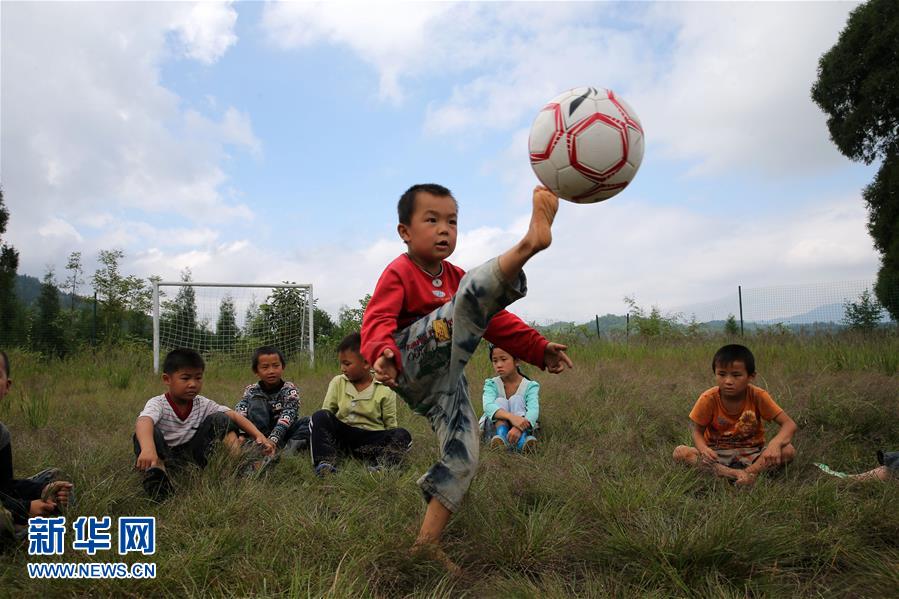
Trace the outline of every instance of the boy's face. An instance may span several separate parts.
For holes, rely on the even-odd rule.
[[[262,381],[269,385],[273,385],[279,382],[282,377],[284,366],[278,354],[264,354],[259,357],[257,366],[254,372]]]
[[[163,374],[163,381],[167,388],[170,397],[174,400],[184,402],[191,402],[201,392],[204,370],[200,368],[188,368],[180,369],[171,374]]]
[[[451,255],[455,248],[457,236],[457,208],[455,200],[450,196],[438,196],[421,191],[416,194],[414,206],[409,225],[398,224],[398,233],[407,244],[409,253],[425,267],[436,266]]]
[[[371,376],[369,363],[359,354],[350,350],[343,350],[338,355],[341,373],[345,375],[349,381],[355,383],[363,381],[367,379]]]
[[[9,391],[12,383],[12,380],[8,378],[5,367],[3,363],[2,357],[0,357],[0,401],[4,400],[3,399]]]
[[[720,392],[722,397],[728,399],[741,399],[749,385],[755,378],[755,374],[749,375],[743,361],[736,360],[728,365],[718,364],[715,365],[715,373]]]
[[[498,376],[504,377],[516,371],[516,366],[515,359],[507,352],[497,347],[493,349],[491,360],[495,371]]]

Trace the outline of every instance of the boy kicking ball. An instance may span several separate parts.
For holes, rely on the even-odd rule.
[[[466,273],[446,260],[456,248],[458,204],[447,188],[435,184],[414,185],[404,193],[398,204],[398,232],[409,249],[385,268],[365,312],[362,327],[362,354],[374,367],[376,379],[394,388],[414,412],[427,417],[438,438],[441,458],[418,481],[428,506],[413,550],[437,558],[453,573],[460,571],[437,545],[452,513],[457,511],[477,469],[479,444],[477,422],[469,397],[464,368],[482,337],[517,357],[555,374],[573,366],[562,344],[552,343],[504,308],[526,294],[526,279],[522,269],[529,259],[551,245],[551,227],[558,208],[558,198],[542,185],[534,189],[531,223],[525,236],[508,251]]]

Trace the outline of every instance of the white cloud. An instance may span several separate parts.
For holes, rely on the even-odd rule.
[[[675,23],[676,37],[672,45],[670,58],[661,65],[659,80],[635,90],[632,102],[639,107],[649,142],[671,157],[697,161],[694,173],[717,172],[724,170],[762,170],[779,175],[818,170],[843,160],[829,141],[824,116],[810,99],[810,89],[817,76],[817,61],[835,42],[854,3],[685,3],[655,5],[652,14],[655,25]]]
[[[648,152],[661,152],[673,159],[692,162],[694,174],[753,169],[779,175],[824,168],[841,159],[828,140],[824,117],[810,99],[810,87],[816,76],[817,60],[835,41],[854,3],[670,3],[617,5],[600,3],[369,4],[274,3],[267,6],[263,23],[272,41],[286,49],[323,43],[349,47],[379,72],[382,96],[395,100],[403,97],[403,87],[426,81],[435,73],[457,75],[458,81],[447,98],[435,99],[429,104],[423,130],[435,135],[472,136],[487,130],[517,129],[530,120],[542,104],[565,89],[585,85],[609,86],[623,95],[637,110],[647,131]]]
[[[248,115],[232,107],[223,107],[218,118],[206,117],[183,106],[179,97],[160,82],[160,67],[175,49],[186,57],[206,64],[216,61],[236,40],[233,30],[237,14],[229,4],[141,3],[11,3],[3,7],[2,34],[2,175],[4,198],[12,214],[8,233],[10,241],[21,251],[23,273],[60,258],[47,245],[34,243],[31,233],[54,218],[107,230],[123,211],[180,215],[203,222],[253,218],[248,207],[232,202],[224,193],[228,177],[222,166],[229,146],[261,154],[261,143],[254,135]],[[119,226],[116,234],[106,231],[104,238],[129,243],[130,239]],[[167,41],[172,34],[182,43],[173,49]]]
[[[350,46],[362,59],[376,66],[380,76],[380,91],[382,98],[397,101],[402,99],[399,77],[406,72],[418,70],[433,46],[428,26],[450,9],[450,5],[442,3],[358,3],[336,2],[322,3],[300,2],[267,3],[263,16],[263,27],[272,43],[281,48],[299,48],[322,42]]]
[[[228,48],[237,42],[237,37],[233,31],[238,15],[229,2],[196,2],[198,3],[178,5],[170,27],[177,32],[187,56],[207,64],[213,63],[224,55]]]

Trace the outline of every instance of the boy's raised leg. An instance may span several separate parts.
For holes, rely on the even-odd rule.
[[[527,233],[516,245],[499,256],[499,268],[505,281],[513,284],[518,278],[519,274],[528,260],[541,251],[549,247],[552,241],[551,229],[558,207],[559,198],[543,186],[537,186],[534,190],[531,219]]]

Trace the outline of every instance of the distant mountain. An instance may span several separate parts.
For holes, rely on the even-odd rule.
[[[585,333],[595,335],[597,331],[597,323],[601,334],[607,334],[613,332],[625,332],[627,319],[624,315],[605,314],[605,315],[583,323],[579,324],[572,321],[557,321],[550,324],[536,327],[540,332],[545,334],[560,333],[569,333],[578,330],[584,331]]]
[[[832,303],[823,305],[801,314],[791,316],[784,318],[759,321],[762,324],[773,324],[782,323],[786,325],[796,324],[795,325],[822,323],[834,323],[838,324],[842,323],[845,313],[845,309],[842,303]]]
[[[35,277],[29,275],[17,274],[14,287],[16,296],[23,305],[30,306],[36,302],[40,294],[41,280]],[[69,294],[59,291],[60,306],[67,308],[71,305],[71,298]],[[76,294],[76,307],[82,302],[87,299]]]

